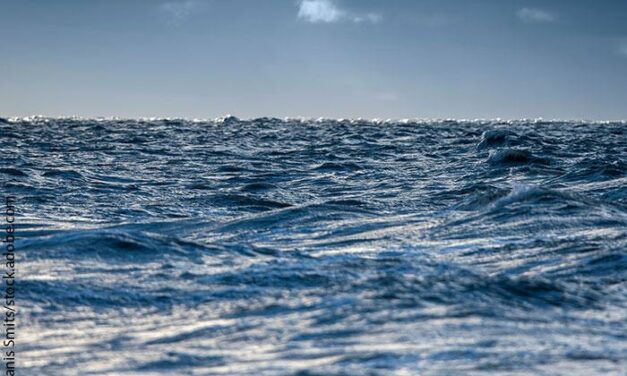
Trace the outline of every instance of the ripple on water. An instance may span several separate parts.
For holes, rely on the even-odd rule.
[[[19,156],[0,155],[5,188],[18,197],[18,239],[20,278],[20,365],[26,374],[74,374],[84,369],[95,374],[387,375],[416,374],[620,374],[627,366],[625,350],[627,326],[627,212],[625,123],[448,121],[288,120],[269,118],[242,120],[231,116],[213,121],[162,120],[0,119],[0,148],[19,151]]]

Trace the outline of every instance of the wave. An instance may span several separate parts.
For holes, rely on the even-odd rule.
[[[491,153],[488,160],[491,164],[502,165],[514,165],[537,164],[548,164],[549,162],[543,158],[535,157],[530,151],[522,149],[503,149],[495,152]]]
[[[288,374],[509,373],[519,370],[551,374],[563,372],[564,363],[584,374],[619,374],[623,370],[627,267],[626,122],[559,122],[539,120],[431,120],[226,118],[212,120],[158,119],[0,118],[0,146],[4,151],[0,173],[7,191],[17,196],[20,304],[20,362],[26,374],[64,374],[87,369],[99,374],[170,373]]]

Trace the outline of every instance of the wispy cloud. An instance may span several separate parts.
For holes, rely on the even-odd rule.
[[[299,6],[298,17],[310,23],[333,23],[345,21],[348,21],[356,23],[362,23],[366,22],[371,23],[376,23],[380,22],[382,18],[381,14],[373,12],[362,14],[357,13],[341,8],[332,0],[301,0]]]
[[[627,41],[625,41],[620,44],[618,48],[618,52],[621,56],[626,57],[627,57]]]
[[[530,23],[534,23],[553,22],[556,18],[554,14],[545,10],[537,8],[523,8],[518,10],[517,14],[518,18],[524,22]]]
[[[168,23],[174,24],[178,24],[190,16],[193,12],[198,6],[198,2],[191,0],[184,1],[175,1],[167,2],[160,4],[159,8],[168,18]]]
[[[315,23],[327,23],[338,22],[345,16],[345,12],[341,10],[333,3],[329,0],[301,0],[299,9],[298,16],[308,22]]]
[[[381,21],[382,19],[382,15],[378,13],[373,12],[362,15],[354,15],[353,14],[352,21],[356,23],[364,22],[377,23]]]

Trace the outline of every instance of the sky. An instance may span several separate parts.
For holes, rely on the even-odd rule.
[[[591,0],[147,0],[68,1],[0,0],[0,116],[167,117],[212,118],[229,114],[240,117],[421,118],[502,119],[527,118],[611,120],[627,119],[627,1]]]

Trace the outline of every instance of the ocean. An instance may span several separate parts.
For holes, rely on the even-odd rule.
[[[627,122],[406,120],[400,121],[260,118],[247,121],[228,116],[217,120],[32,118],[0,119],[1,175],[5,196],[15,197],[16,365],[21,375],[622,375],[627,371]]]

